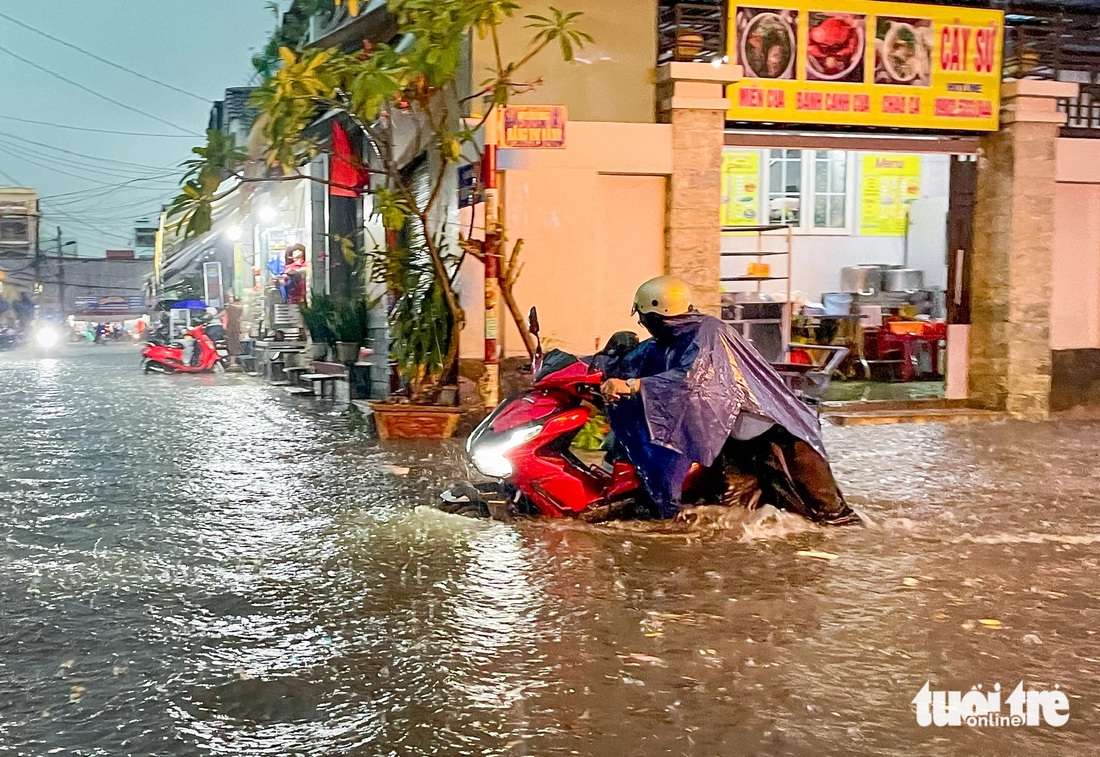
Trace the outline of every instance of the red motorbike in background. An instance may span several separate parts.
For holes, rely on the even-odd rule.
[[[194,338],[190,360],[184,361],[184,344],[179,341],[170,341],[158,335],[150,335],[142,353],[142,368],[147,373],[199,373],[224,370],[226,366],[224,358],[217,348],[214,340],[208,332],[208,325],[200,325],[187,331],[186,335]]]

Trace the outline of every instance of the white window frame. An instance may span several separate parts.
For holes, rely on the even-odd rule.
[[[799,224],[791,228],[796,235],[819,236],[849,236],[854,234],[855,208],[860,199],[857,195],[856,173],[858,152],[849,150],[845,151],[845,224],[841,227],[818,227],[814,225],[816,154],[817,150],[803,148],[801,163],[801,184],[799,217]],[[771,192],[770,181],[770,153],[772,149],[778,150],[783,148],[760,148],[761,154],[760,198],[759,217],[766,223],[770,223],[770,215],[768,211],[769,196]]]
[[[761,152],[761,175],[760,179],[761,195],[761,205],[759,216],[766,225],[772,224],[769,206],[772,192],[771,181],[771,159],[770,154],[773,150],[778,151],[788,151],[788,148],[763,148]],[[799,224],[792,227],[796,229],[802,228],[805,221],[805,198],[806,186],[805,182],[807,174],[805,160],[805,150],[791,150],[799,153],[799,164],[800,168],[799,177],[800,186],[799,191]],[[786,194],[785,188],[777,194]]]

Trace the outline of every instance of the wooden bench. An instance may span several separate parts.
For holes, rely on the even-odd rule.
[[[304,373],[299,376],[299,380],[312,382],[315,385],[319,383],[320,387],[319,397],[325,398],[326,394],[326,388],[331,387],[330,397],[335,399],[335,382],[339,380],[348,380],[345,374],[324,373]]]
[[[284,367],[283,372],[287,377],[292,385],[300,384],[299,380],[302,375],[311,371],[312,368],[304,366],[292,366],[290,367]]]
[[[287,362],[295,356],[301,354],[304,350],[291,348],[283,348],[271,351],[270,358],[266,362],[266,378],[270,383],[276,384],[285,378]],[[278,378],[278,374],[282,374],[283,379]]]

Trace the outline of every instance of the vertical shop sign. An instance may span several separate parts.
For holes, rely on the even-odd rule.
[[[223,307],[224,288],[221,262],[207,262],[203,264],[204,293],[207,304],[216,308]]]
[[[920,183],[921,161],[919,156],[892,154],[863,154],[862,159],[860,234],[866,236],[901,236],[906,234],[908,204],[920,197]]]
[[[251,289],[250,282],[246,281],[246,274],[250,273],[250,266],[247,265],[244,252],[244,247],[242,243],[238,242],[233,245],[233,256],[234,260],[233,264],[234,292],[237,296]]]
[[[742,226],[759,224],[759,197],[760,155],[758,151],[724,149],[722,157],[721,173],[722,189],[721,222],[722,226]]]

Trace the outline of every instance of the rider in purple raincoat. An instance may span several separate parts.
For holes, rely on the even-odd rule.
[[[724,466],[755,477],[760,491],[759,504],[772,504],[818,522],[830,524],[859,523],[859,516],[847,505],[831,472],[815,414],[799,400],[765,359],[740,334],[719,319],[693,311],[689,286],[676,277],[664,276],[644,283],[635,295],[634,312],[653,337],[608,366],[603,392],[609,400],[609,419],[618,444],[638,470],[662,517],[673,517],[680,511],[683,482],[693,462],[710,467],[722,454]]]

